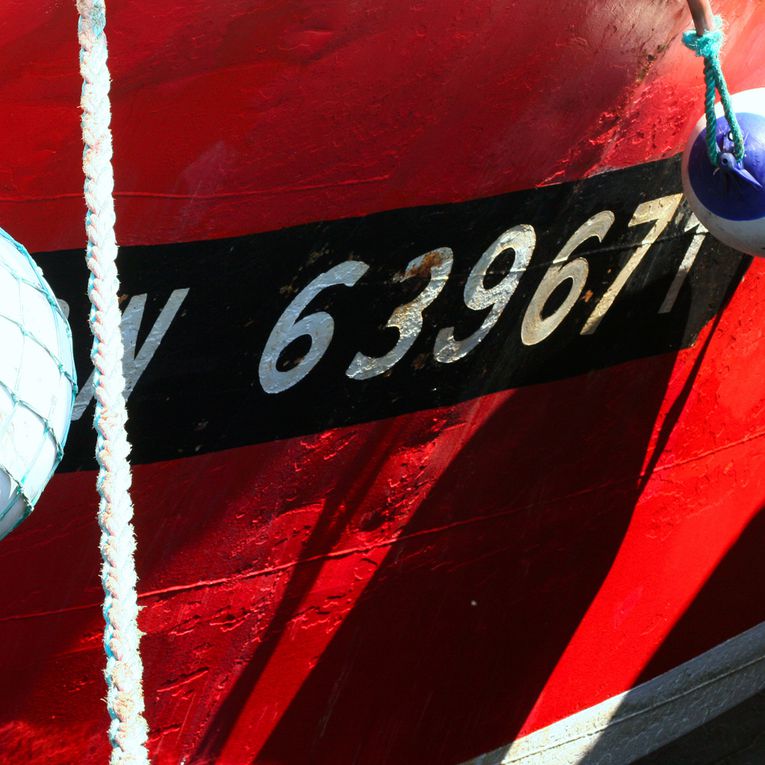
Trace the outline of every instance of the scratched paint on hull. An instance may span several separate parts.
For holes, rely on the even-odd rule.
[[[136,489],[149,708],[156,762],[243,762],[261,752],[260,762],[304,763],[307,751],[315,762],[460,762],[630,687],[663,643],[650,672],[659,673],[764,619],[760,547],[743,530],[756,521],[764,493],[762,432],[745,415],[763,401],[740,402],[737,386],[719,377],[734,358],[748,357],[747,374],[759,377],[764,363],[738,327],[738,318],[763,287],[760,270],[749,277],[715,331],[678,356],[655,357],[580,377],[342,430],[136,468]],[[96,535],[86,497],[91,495],[91,473],[59,475],[47,503],[0,551],[0,574],[25,579],[44,559],[51,583],[45,588],[18,588],[1,594],[8,660],[2,713],[10,763],[29,761],[29,751],[47,752],[45,762],[70,762],[74,752],[103,752]],[[746,539],[725,579],[746,577],[750,583],[731,610],[728,587],[696,597],[738,536]],[[665,640],[694,597],[701,606],[675,640]],[[690,378],[695,385],[678,420],[675,409]],[[675,500],[679,489],[699,508],[690,515]],[[53,708],[46,690],[54,685],[67,691]],[[717,423],[713,440],[688,437]],[[738,480],[725,480],[733,463]]]
[[[224,10],[203,0],[165,3],[161,9],[139,0],[123,0],[110,4],[109,34],[113,87],[118,236],[122,245],[188,241],[250,234],[308,222],[354,216],[415,205],[460,201],[568,180],[677,154],[704,106],[698,64],[678,40],[689,21],[683,3],[634,2],[629,5],[580,0],[562,12],[554,1],[449,0],[436,4],[404,2],[303,0],[283,4],[267,0],[227,0]],[[0,99],[6,114],[0,151],[0,221],[32,250],[74,248],[82,243],[81,161],[78,66],[71,8],[58,0],[35,0],[33,6],[13,0],[0,7]],[[759,48],[765,26],[765,13],[759,3],[719,0],[714,9],[731,22],[725,72],[734,90],[762,85]]]

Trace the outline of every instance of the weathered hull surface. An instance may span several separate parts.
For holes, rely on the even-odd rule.
[[[156,763],[407,763],[518,762],[629,761],[717,710],[702,689],[723,687],[730,704],[765,685],[757,659],[765,613],[762,503],[765,498],[765,347],[758,310],[765,288],[763,268],[706,237],[681,198],[677,154],[701,108],[700,68],[676,38],[687,22],[684,4],[524,2],[280,2],[166,3],[162,10],[138,0],[114,1],[110,10],[118,218],[123,283],[147,709]],[[101,762],[107,752],[87,335],[74,11],[55,0],[40,0],[35,11],[13,1],[0,9],[0,102],[6,106],[0,180],[0,223],[31,249],[71,314],[81,389],[64,464],[34,514],[0,546],[2,648],[0,746],[5,763]],[[763,85],[765,8],[733,0],[718,4],[732,27],[726,71],[734,90]],[[651,729],[650,708],[690,699]],[[652,738],[624,723],[635,712]]]

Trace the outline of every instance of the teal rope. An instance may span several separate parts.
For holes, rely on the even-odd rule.
[[[721,17],[715,16],[715,28],[707,31],[702,35],[697,35],[695,31],[688,31],[683,34],[683,43],[698,56],[704,57],[704,71],[706,87],[705,109],[706,117],[706,140],[709,159],[716,167],[719,163],[719,150],[717,142],[717,120],[715,110],[716,91],[719,92],[725,116],[729,125],[733,138],[736,159],[741,163],[745,154],[744,138],[733,108],[729,91],[722,70],[720,60],[720,52],[724,42],[723,23]]]

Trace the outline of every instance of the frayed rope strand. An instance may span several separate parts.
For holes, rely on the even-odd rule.
[[[119,283],[116,261],[117,252],[113,187],[110,87],[105,29],[105,0],[76,0],[79,17],[80,66],[83,82],[81,103],[82,111],[84,190],[86,204],[87,262],[90,273],[88,292],[91,303],[90,324],[94,339],[91,356],[94,366],[94,388],[96,403],[94,424],[97,434],[96,457],[99,467],[97,487],[100,496],[98,518],[101,530],[102,582],[105,596],[104,601],[107,706],[110,717],[111,765],[143,765],[149,762],[146,746],[148,730],[144,717],[143,672],[139,643],[141,634],[137,625],[138,612],[134,555],[136,545],[132,522],[133,507],[130,495],[131,471],[128,459],[130,450],[125,427],[127,417],[124,390],[121,314],[117,299]]]
[[[704,58],[704,72],[706,87],[705,109],[706,119],[706,140],[709,159],[715,167],[719,165],[719,148],[717,142],[717,120],[715,109],[716,91],[719,92],[725,116],[733,138],[735,157],[739,162],[743,160],[745,153],[744,138],[733,108],[729,91],[722,70],[720,60],[720,52],[724,43],[723,22],[721,16],[714,16],[715,27],[700,36],[693,30],[683,33],[683,44],[699,56]]]

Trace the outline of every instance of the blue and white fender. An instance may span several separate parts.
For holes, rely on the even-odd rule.
[[[703,225],[720,241],[738,250],[752,255],[765,256],[765,87],[746,91],[733,95],[732,101],[745,141],[745,155],[742,163],[737,163],[729,150],[729,127],[720,104],[716,106],[718,146],[721,152],[721,160],[718,167],[713,166],[707,153],[705,116],[700,119],[692,132],[683,155],[682,172],[683,188],[691,208]]]

